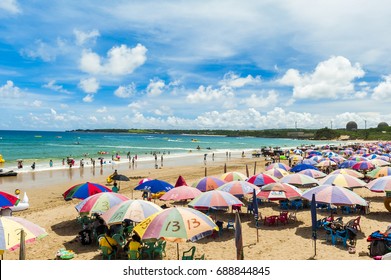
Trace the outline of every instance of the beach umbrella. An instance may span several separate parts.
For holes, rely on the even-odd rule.
[[[63,193],[62,195],[66,201],[73,199],[73,198],[84,199],[88,197],[97,193],[104,192],[112,192],[112,190],[102,185],[96,183],[86,182],[87,183],[78,184],[73,186]]]
[[[216,177],[211,176],[207,176],[195,181],[192,185],[192,187],[194,187],[198,189],[202,192],[205,192],[210,191],[216,189],[222,185],[226,183],[226,182]]]
[[[367,161],[360,161],[358,162],[351,167],[352,169],[357,170],[371,170],[375,168],[375,167],[371,162]]]
[[[13,206],[18,204],[19,202],[19,198],[13,195],[9,194],[5,192],[0,191],[0,208],[4,208]]]
[[[354,192],[346,188],[338,186],[325,184],[307,190],[302,194],[302,198],[303,198],[309,201],[312,199],[312,194],[316,194],[316,202],[320,203],[324,203],[338,205],[354,205],[359,204],[357,205],[367,206],[368,203],[364,199]]]
[[[336,166],[337,164],[337,163],[331,160],[328,159],[326,160],[321,161],[314,166],[319,167],[320,167],[324,168],[322,167]]]
[[[355,162],[365,161],[369,161],[369,159],[364,156],[358,155],[354,155],[350,157],[349,156],[348,160],[357,161]]]
[[[318,170],[310,169],[304,169],[306,170],[299,171],[298,174],[303,174],[311,177],[315,179],[323,178],[323,177],[327,176],[327,174]]]
[[[319,169],[312,165],[304,164],[298,164],[293,167],[292,167],[290,171],[293,172],[299,172],[306,169],[310,169],[319,170]]]
[[[142,185],[141,184],[154,179],[150,178],[144,178],[142,179],[138,182],[138,185]]]
[[[25,219],[19,217],[13,216],[0,216],[0,250],[6,250],[13,251],[20,247],[21,242],[21,230],[23,230],[24,238],[24,243],[31,243],[38,239],[40,239],[47,236],[47,232],[41,227]]]
[[[258,197],[271,200],[282,200],[289,199],[291,200],[300,198],[303,192],[300,189],[293,185],[286,183],[276,182],[278,183],[272,183],[261,187],[261,191],[257,193],[257,197]]]
[[[290,171],[291,168],[287,165],[283,163],[273,163],[269,165],[266,167],[266,171],[267,170],[274,168],[281,168],[287,171]]]
[[[239,206],[244,204],[240,201],[240,200],[230,193],[218,190],[212,190],[214,191],[205,192],[193,199],[188,205],[189,206],[195,208],[217,208],[215,209],[228,207],[233,205],[237,205]]]
[[[391,163],[387,161],[381,159],[375,158],[376,159],[372,159],[368,161],[370,162],[376,167],[389,166]]]
[[[264,173],[260,173],[252,176],[246,181],[253,184],[257,186],[261,186],[266,185],[270,183],[278,182],[278,179],[275,177],[271,175],[268,175]]]
[[[362,187],[366,186],[366,182],[363,181],[356,177],[346,174],[329,174],[329,175],[319,181],[321,185],[328,184],[335,185],[343,187],[350,188]]]
[[[224,184],[218,188],[217,189],[217,190],[224,191],[236,196],[241,196],[252,193],[254,189],[259,192],[259,187],[253,184],[246,181],[232,181]]]
[[[378,178],[391,175],[391,167],[387,166],[382,166],[384,167],[378,167],[372,170],[366,174],[367,177],[374,178]]]
[[[349,168],[353,168],[351,167],[357,163],[357,162],[353,160],[347,160],[343,162],[338,165],[339,168],[344,168],[342,169]]]
[[[380,192],[391,191],[391,176],[385,176],[376,179],[368,183],[366,187],[371,191],[374,192]]]
[[[174,186],[167,182],[162,180],[154,179],[153,180],[149,180],[141,184],[134,188],[134,190],[147,191],[152,193],[165,192],[169,191],[170,189],[174,188]]]
[[[287,183],[296,186],[300,186],[304,187],[309,186],[309,187],[317,185],[319,185],[319,181],[310,176],[299,173],[293,173],[295,174],[290,174],[280,179],[281,184],[282,183]]]
[[[103,219],[108,225],[115,224],[121,224],[125,219],[129,219],[135,222],[140,222],[153,214],[162,210],[162,208],[156,204],[148,201],[140,200],[126,200],[114,206],[101,215]]]
[[[80,213],[98,213],[102,214],[114,206],[124,201],[129,200],[129,198],[121,194],[113,192],[101,192],[103,193],[98,193],[88,197],[79,203],[75,206],[76,210]]]
[[[165,201],[171,200],[174,201],[178,201],[182,200],[193,199],[202,193],[199,189],[193,187],[187,186],[179,186],[172,189],[167,192],[162,196],[158,199]]]
[[[312,158],[306,158],[308,159],[303,159],[305,160],[301,161],[301,163],[311,165],[315,165],[319,162],[317,161],[316,161]]]
[[[364,176],[363,174],[355,170],[346,168],[342,168],[335,170],[328,175],[343,174],[345,174],[356,177],[357,178],[363,178]]]
[[[130,181],[129,177],[126,176],[121,174],[118,174],[111,177],[111,179],[115,181]]]
[[[177,255],[179,260],[179,244],[189,240],[194,242],[204,237],[212,234],[214,230],[219,230],[218,226],[212,221],[212,219],[203,213],[197,210],[185,207],[174,207],[165,209],[150,216],[134,227],[134,231],[140,236],[142,240],[155,240],[162,239],[171,242],[177,243]]]
[[[268,170],[267,170],[262,174],[270,175],[278,179],[279,179],[285,176],[290,174],[289,172],[284,169],[280,168],[273,168]]]
[[[183,177],[180,175],[177,180],[174,186],[174,187],[187,186],[188,186],[188,185]]]
[[[236,181],[244,181],[248,179],[246,175],[242,174],[241,172],[233,171],[232,172],[228,172],[223,174],[221,177],[221,179],[227,182]]]

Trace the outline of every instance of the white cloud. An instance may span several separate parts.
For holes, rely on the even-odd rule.
[[[23,49],[21,51],[21,55],[34,59],[38,58],[46,62],[51,62],[56,60],[57,56],[61,54],[65,54],[68,50],[67,45],[65,41],[59,38],[58,37],[56,41],[57,42],[52,45],[46,43],[41,40],[36,40],[34,45],[32,47]]]
[[[34,100],[31,104],[32,107],[41,107],[42,105],[42,101],[36,100]]]
[[[372,97],[374,100],[381,100],[383,101],[390,100],[391,94],[391,75],[383,77],[384,81],[374,88],[373,92]]]
[[[21,88],[15,87],[13,81],[8,80],[5,85],[1,86],[0,89],[0,97],[3,98],[18,98],[22,96],[22,93],[20,89]]]
[[[250,108],[270,108],[275,106],[278,102],[278,93],[274,90],[269,90],[265,95],[263,94],[258,95],[254,93],[255,94],[251,94],[251,96],[247,98],[244,98],[240,103],[245,105]]]
[[[110,49],[107,54],[107,59],[102,63],[100,56],[90,50],[84,50],[81,57],[80,62],[80,69],[85,72],[92,74],[111,75],[116,76],[120,76],[130,74],[136,69],[145,63],[146,59],[147,59],[146,55],[147,49],[143,45],[139,44],[133,48],[129,48],[124,44],[118,47],[116,46]]]
[[[94,98],[95,97],[91,94],[86,95],[83,99],[83,102],[89,103],[93,102]]]
[[[201,86],[193,93],[191,93],[187,95],[186,100],[191,103],[196,103],[209,102],[213,100],[219,100],[224,101],[224,98],[233,97],[233,93],[230,88],[224,87],[217,89],[213,89],[212,85],[207,87],[203,86]]]
[[[147,91],[148,96],[157,96],[161,94],[162,94],[163,90],[165,87],[166,86],[164,81],[159,79],[154,79],[156,80],[150,80],[150,82],[147,87],[146,91]]]
[[[95,44],[96,40],[96,38],[100,36],[100,34],[98,30],[94,29],[89,32],[84,32],[77,29],[73,29],[75,30],[73,31],[76,38],[76,44],[80,46],[90,42],[93,44]]]
[[[18,0],[1,0],[0,3],[0,9],[2,9],[12,14],[17,14],[21,13],[21,10],[17,1]]]
[[[103,106],[102,108],[96,110],[96,112],[101,113],[106,113],[108,111],[106,107],[107,106]]]
[[[49,81],[46,85],[45,83],[42,87],[46,88],[59,92],[69,94],[71,93],[69,91],[64,89],[62,85],[56,85],[56,81],[54,80]]]
[[[172,111],[170,107],[164,105],[159,108],[154,110],[153,112],[157,115],[162,116],[168,115],[172,115],[173,112]]]
[[[252,75],[248,75],[248,76],[243,78],[231,71],[225,74],[223,80],[219,82],[219,84],[234,88],[240,88],[249,85],[257,84],[261,82],[261,80],[260,76],[253,77]]]
[[[346,98],[350,95],[354,95],[354,86],[353,81],[354,79],[363,77],[365,73],[359,64],[352,65],[349,60],[341,56],[337,56],[329,59],[318,64],[313,73],[301,75],[298,70],[293,69],[289,69],[279,81],[283,85],[293,86],[293,98],[300,99],[325,99],[330,98],[334,99],[341,98]]]
[[[80,80],[78,87],[79,86],[84,92],[85,92],[89,94],[93,94],[97,92],[100,87],[99,83],[96,78],[93,77]]]
[[[123,98],[127,98],[133,96],[136,91],[136,87],[134,83],[132,83],[126,86],[120,86],[115,90],[114,94],[118,97]]]

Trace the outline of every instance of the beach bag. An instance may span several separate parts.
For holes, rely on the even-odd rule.
[[[79,234],[79,238],[81,242],[82,245],[90,245],[92,242],[92,234],[91,230],[87,229],[80,231]]]
[[[385,255],[388,251],[385,240],[381,239],[377,240],[373,240],[371,241],[369,246],[368,247],[369,251],[369,255],[372,257]]]

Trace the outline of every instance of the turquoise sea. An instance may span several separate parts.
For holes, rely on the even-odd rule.
[[[43,131],[13,131],[1,130],[0,135],[0,153],[6,161],[0,167],[6,169],[17,169],[17,160],[23,160],[23,167],[20,171],[31,171],[31,163],[36,162],[36,170],[42,170],[49,169],[49,161],[53,160],[53,168],[66,168],[62,164],[62,159],[69,157],[74,158],[77,165],[82,158],[88,160],[92,158],[97,159],[102,156],[108,161],[112,160],[112,156],[117,154],[121,157],[121,161],[127,161],[127,152],[133,157],[137,155],[138,160],[151,159],[154,152],[158,154],[160,160],[160,155],[167,155],[179,157],[182,155],[197,154],[225,153],[227,151],[238,152],[252,150],[258,150],[265,146],[278,147],[284,149],[306,145],[321,145],[333,143],[322,141],[267,138],[239,137],[212,136],[194,135],[148,134],[89,133],[85,132]]]

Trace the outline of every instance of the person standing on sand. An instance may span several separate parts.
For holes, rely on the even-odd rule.
[[[50,167],[53,167],[53,163],[52,159],[50,159],[49,164]]]

